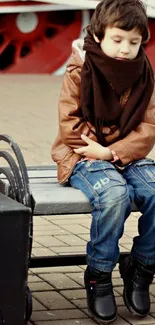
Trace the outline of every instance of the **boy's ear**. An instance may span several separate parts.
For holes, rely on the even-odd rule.
[[[96,35],[94,33],[93,35],[95,42],[100,43],[100,41]]]

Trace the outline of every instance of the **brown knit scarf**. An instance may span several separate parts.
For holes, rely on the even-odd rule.
[[[83,65],[81,77],[81,107],[85,119],[90,122],[95,128],[99,143],[106,146],[107,145],[102,130],[103,126],[109,126],[116,125],[120,130],[120,135],[119,139],[124,138],[129,132],[133,130],[139,125],[148,106],[154,87],[154,74],[152,68],[148,59],[144,52],[142,46],[140,49],[137,58],[133,60],[123,60],[123,61],[114,59],[104,54],[100,47],[95,41],[91,35],[87,35],[85,39],[83,48],[86,52],[85,61]],[[131,89],[131,93],[124,109],[123,110],[120,104],[120,97],[127,89]]]

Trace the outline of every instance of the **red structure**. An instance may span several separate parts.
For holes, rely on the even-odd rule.
[[[46,12],[13,14],[7,14],[0,18],[0,72],[15,73],[51,73],[57,70],[68,58],[70,54],[72,41],[80,36],[81,28],[82,13],[79,11],[71,11],[59,12],[54,11],[50,12]]]

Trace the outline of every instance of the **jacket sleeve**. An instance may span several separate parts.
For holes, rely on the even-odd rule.
[[[96,137],[91,131],[90,124],[86,122],[82,116],[82,113],[80,105],[80,92],[81,72],[81,68],[79,67],[69,71],[67,70],[64,78],[59,101],[59,128],[61,139],[63,143],[71,148],[77,148],[86,144],[81,138],[82,133],[88,136],[95,141],[97,141]]]
[[[110,150],[114,150],[121,161],[122,165],[125,165],[133,161],[142,159],[146,157],[152,149],[154,145],[155,141],[155,89],[154,91],[147,109],[143,120],[139,126],[134,130],[129,133],[125,138],[110,145],[109,148]]]

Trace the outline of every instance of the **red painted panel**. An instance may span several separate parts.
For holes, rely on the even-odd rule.
[[[7,14],[1,17],[0,18],[0,73],[51,73],[58,69],[68,58],[71,52],[71,45],[73,40],[79,37],[81,30],[82,12],[78,11],[65,11],[59,12],[40,12],[34,14],[38,21],[37,26],[30,31],[23,32],[23,29],[29,27],[29,25],[25,25],[24,20],[19,28],[18,23],[19,15],[26,15],[24,14]],[[23,19],[25,16],[19,16]]]

